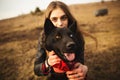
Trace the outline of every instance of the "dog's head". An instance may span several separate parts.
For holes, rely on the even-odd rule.
[[[70,61],[69,62],[74,60],[76,55],[77,44],[77,40],[75,36],[76,30],[76,22],[72,23],[71,27],[70,25],[69,28],[59,28],[55,27],[49,19],[46,19],[44,26],[44,30],[46,38],[45,39],[45,46],[48,51],[54,50],[55,52],[63,61],[68,61],[66,62]]]

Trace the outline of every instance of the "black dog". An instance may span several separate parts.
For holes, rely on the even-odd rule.
[[[70,69],[72,69],[74,65],[71,65],[72,62],[77,62],[80,58],[79,54],[82,52],[80,52],[81,50],[80,48],[84,46],[81,46],[81,41],[75,37],[78,37],[74,34],[76,34],[76,22],[73,22],[68,28],[64,27],[65,28],[59,28],[55,27],[49,19],[46,19],[44,26],[44,30],[46,38],[45,39],[45,48],[49,51],[54,50],[57,55],[67,64]],[[49,80],[67,80],[67,79],[66,75],[61,75],[63,74],[57,75],[57,73],[53,73],[52,75],[52,72]]]

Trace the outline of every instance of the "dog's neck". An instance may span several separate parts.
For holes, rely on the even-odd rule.
[[[61,60],[59,64],[57,64],[53,65],[53,70],[58,73],[63,73],[67,71],[69,71],[75,68],[74,67],[75,62],[70,62],[69,64]]]

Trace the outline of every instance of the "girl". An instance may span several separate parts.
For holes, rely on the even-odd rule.
[[[54,51],[49,52],[48,57],[46,51],[44,48],[44,44],[45,36],[43,31],[42,33],[39,40],[39,46],[35,62],[34,66],[34,70],[35,74],[39,76],[44,75],[48,75],[50,72],[51,74],[55,72],[59,74],[66,75],[68,80],[84,80],[86,78],[86,74],[88,70],[87,66],[83,65],[84,63],[84,40],[82,35],[80,31],[79,32],[77,28],[77,32],[76,34],[78,38],[81,42],[80,51],[81,52],[79,56],[80,56],[79,62],[76,63],[74,67],[76,68],[70,71],[65,72],[63,71],[60,72],[54,71],[52,67],[50,67],[56,64],[59,64],[61,60],[57,55],[56,56]],[[45,17],[46,18],[50,19],[50,20],[53,24],[54,26],[62,28],[63,27],[67,27],[72,24],[72,23],[76,21],[75,19],[70,12],[67,5],[62,2],[58,1],[54,1],[50,3],[46,10]],[[66,80],[66,79],[62,79],[65,80]]]

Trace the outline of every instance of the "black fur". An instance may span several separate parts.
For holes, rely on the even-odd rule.
[[[49,19],[46,19],[44,27],[44,29],[46,37],[45,42],[45,46],[48,51],[54,50],[57,55],[63,60],[66,62],[69,62],[66,58],[63,53],[70,53],[75,52],[75,54],[78,48],[78,41],[74,34],[76,33],[75,26],[76,28],[76,23],[74,23],[68,28],[64,27],[66,28],[59,28],[55,27]],[[74,26],[74,30],[73,28]]]

